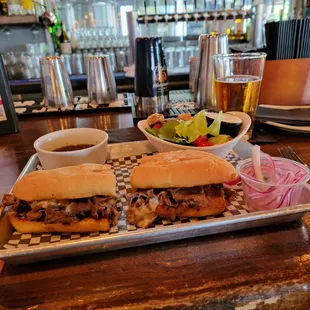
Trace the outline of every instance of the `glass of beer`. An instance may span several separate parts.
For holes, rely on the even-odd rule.
[[[248,132],[245,136],[246,139],[251,139],[258,102],[266,55],[265,53],[241,53],[237,54],[220,54],[213,56],[214,62],[215,88],[216,96],[215,111],[241,111],[246,113],[251,117],[252,123]]]

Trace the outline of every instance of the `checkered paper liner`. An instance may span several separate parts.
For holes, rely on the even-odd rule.
[[[22,234],[15,231],[8,242],[4,247],[5,249],[19,248],[39,245],[60,243],[65,242],[76,242],[91,238],[103,238],[108,235],[113,234],[124,234],[143,229],[127,223],[126,220],[125,214],[128,208],[128,204],[124,196],[127,193],[131,191],[130,182],[130,174],[133,167],[138,165],[140,158],[153,155],[153,153],[146,153],[144,154],[131,156],[109,160],[107,163],[112,165],[117,181],[117,190],[119,197],[117,207],[121,214],[118,225],[118,227],[113,227],[107,232],[77,233],[54,233],[32,234]],[[245,206],[243,192],[241,184],[230,186],[230,190],[234,192],[234,196],[226,210],[221,215],[196,218],[181,218],[173,222],[168,219],[159,220],[151,227],[146,229],[154,229],[170,225],[177,225],[181,223],[189,223],[207,221],[213,218],[230,217],[238,215],[247,214],[247,210]],[[225,158],[235,166],[242,159],[232,152]]]

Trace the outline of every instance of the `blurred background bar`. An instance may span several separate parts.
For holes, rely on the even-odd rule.
[[[3,55],[10,79],[15,80],[38,78],[36,56],[70,54],[71,71],[67,65],[69,75],[86,74],[85,66],[76,69],[76,58],[93,55],[111,55],[113,72],[123,72],[124,66],[132,65],[133,58],[129,43],[133,44],[134,40],[129,40],[130,32],[138,36],[160,36],[164,38],[165,51],[171,73],[189,72],[189,58],[198,55],[198,35],[203,34],[213,34],[221,32],[228,35],[230,48],[237,51],[255,51],[266,48],[273,51],[278,47],[285,49],[294,39],[293,45],[305,43],[298,50],[291,53],[274,52],[278,56],[269,59],[281,59],[309,57],[307,48],[309,37],[309,19],[310,15],[306,0],[254,0],[153,0],[112,0],[98,1],[68,0],[64,1],[38,0],[0,0],[0,30],[1,44],[0,51]],[[46,13],[52,14],[54,18],[48,17]],[[285,40],[283,45],[280,40]]]
[[[201,34],[209,35],[226,34],[229,42],[229,52],[267,52],[267,60],[282,60],[310,58],[310,1],[304,0],[100,0],[0,0],[0,50],[13,95],[17,95],[38,97],[42,96],[40,80],[40,58],[48,56],[62,56],[75,95],[87,96],[87,60],[89,56],[99,56],[108,55],[116,83],[118,93],[127,92],[134,92],[134,83],[133,56],[135,38],[139,36],[159,36],[163,38],[163,45],[169,79],[169,90],[189,89],[189,68],[190,60],[198,56],[198,39]]]

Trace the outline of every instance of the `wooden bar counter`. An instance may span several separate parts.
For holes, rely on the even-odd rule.
[[[0,262],[0,309],[14,308],[23,309],[213,309],[219,310],[226,309],[248,310],[253,309],[310,309],[310,251],[309,230],[310,220],[305,217],[304,221],[183,240],[116,251],[61,259],[32,264],[11,265]],[[35,153],[32,144],[38,137],[55,130],[78,127],[92,127],[107,130],[110,136],[109,143],[141,140],[145,138],[133,125],[131,113],[118,114],[108,113],[103,115],[88,115],[48,118],[44,119],[32,118],[21,120],[19,133],[4,136],[0,136],[0,195],[8,192],[31,155]],[[279,156],[277,148],[281,146],[290,145],[305,162],[310,166],[310,137],[270,132],[279,142],[272,144],[263,144],[262,149],[272,155]]]

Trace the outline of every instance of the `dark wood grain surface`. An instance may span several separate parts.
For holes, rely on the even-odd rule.
[[[65,258],[54,261],[18,266],[0,263],[0,309],[13,308],[28,309],[103,309],[107,308],[146,309],[269,309],[310,309],[310,262],[309,219],[305,218],[305,222],[299,222],[203,237],[180,241],[72,258]],[[32,144],[39,136],[55,130],[77,127],[93,127],[108,130],[110,137],[110,143],[116,142],[140,140],[145,138],[133,125],[131,113],[119,114],[108,113],[103,115],[91,115],[44,119],[21,120],[19,133],[0,137],[0,194],[7,193],[34,150]],[[278,139],[278,143],[262,145],[262,150],[278,157],[277,147],[288,145],[293,147],[300,157],[310,164],[310,137],[277,133],[271,128],[269,132]]]

